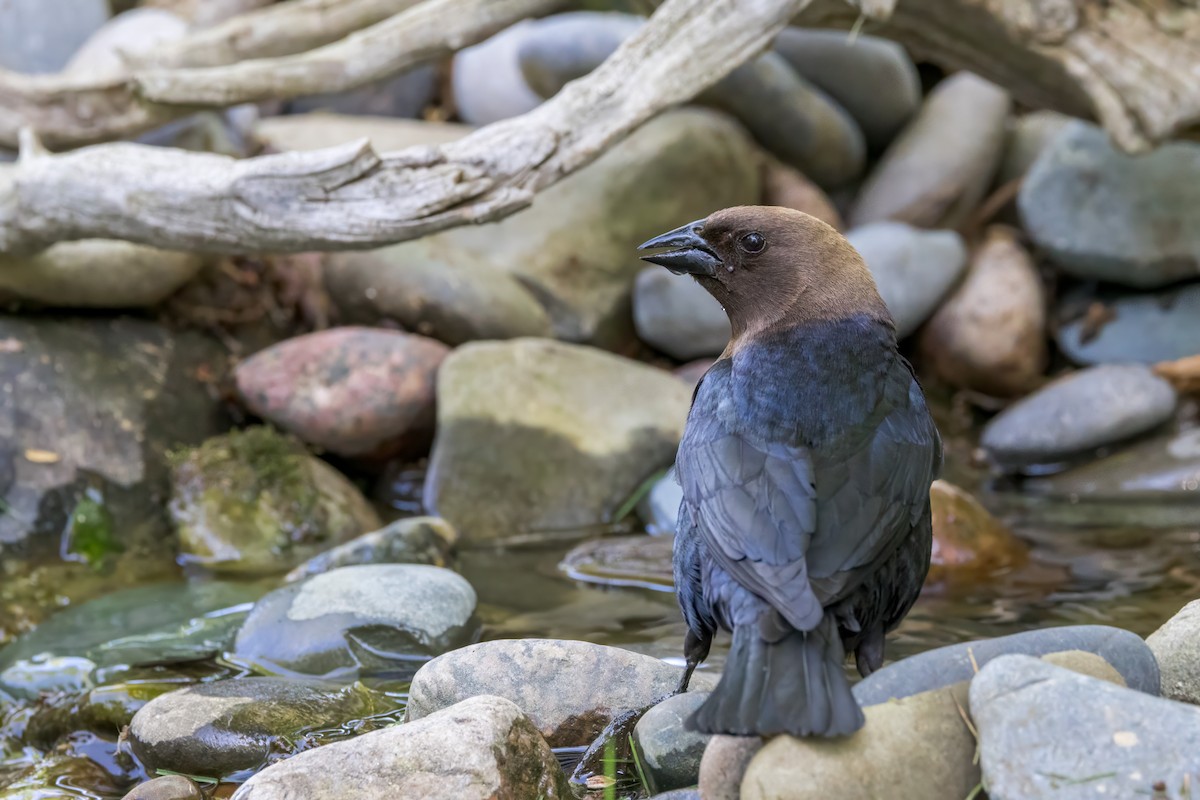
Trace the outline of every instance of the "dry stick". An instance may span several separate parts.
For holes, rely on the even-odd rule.
[[[667,0],[643,27],[592,73],[566,86],[559,94],[528,114],[479,129],[463,139],[440,146],[415,147],[379,157],[364,140],[318,151],[286,153],[236,161],[227,157],[118,143],[22,161],[15,167],[16,180],[0,189],[0,253],[37,249],[58,241],[86,238],[118,238],[166,248],[225,253],[284,252],[370,248],[414,238],[457,225],[495,220],[527,206],[535,193],[584,166],[660,110],[683,103],[759,53],[808,0]]]

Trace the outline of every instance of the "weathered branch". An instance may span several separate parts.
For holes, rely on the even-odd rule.
[[[364,141],[313,152],[287,153],[237,161],[216,155],[178,152],[130,144],[105,145],[20,161],[11,186],[0,186],[0,253],[36,250],[54,242],[87,238],[117,238],[165,248],[213,252],[296,251],[378,247],[463,223],[490,221],[529,205],[533,194],[592,161],[610,145],[663,109],[686,101],[762,51],[807,0],[666,0],[647,23],[592,74],[572,83],[532,113],[480,129],[464,139],[436,147],[418,147],[380,157]]]
[[[564,4],[564,0],[428,0],[404,12],[326,46],[293,56],[246,61],[221,67],[138,71],[133,78],[142,97],[150,102],[196,106],[201,105],[221,107],[270,99],[349,90],[453,52],[467,44],[482,40],[522,18],[547,12]]]
[[[968,69],[1005,87],[1025,104],[1098,120],[1122,149],[1137,153],[1179,134],[1200,121],[1200,26],[1200,9],[1177,1],[1104,0],[905,0],[897,4],[888,22],[870,31],[902,42],[921,58],[952,67]],[[840,0],[816,0],[797,20],[798,24],[851,27],[858,15]]]

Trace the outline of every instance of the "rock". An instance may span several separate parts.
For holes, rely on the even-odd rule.
[[[123,800],[205,800],[204,795],[196,784],[188,778],[180,775],[166,775],[151,780],[136,787],[124,796]]]
[[[1148,364],[1179,359],[1200,353],[1200,282],[1151,294],[1119,294],[1106,291],[1096,295],[1080,292],[1066,297],[1059,315],[1065,320],[1058,328],[1056,338],[1059,347],[1074,362],[1082,365],[1131,362]]]
[[[943,480],[935,480],[931,486],[931,504],[933,519],[933,544],[930,569],[925,584],[936,584],[948,581],[979,581],[1022,565],[1027,561],[1028,547],[994,517],[968,492]]]
[[[839,230],[845,228],[841,215],[832,201],[819,186],[812,182],[799,171],[769,156],[764,160],[763,175],[763,191],[762,204],[766,205],[787,207],[806,213],[819,219]]]
[[[63,610],[0,651],[0,689],[29,699],[42,693],[81,692],[100,682],[118,680],[130,665],[196,660],[220,654],[244,617],[235,607],[254,601],[262,591],[249,586],[222,581],[188,584],[164,584],[125,589]]]
[[[769,53],[737,69],[699,97],[697,101],[736,116],[762,145],[822,186],[835,187],[851,181],[861,173],[866,156],[862,133],[847,112],[794,72],[780,55]],[[593,70],[645,21],[640,17],[628,14],[579,11],[558,15],[536,22],[520,43],[518,57],[525,80],[544,97],[550,97],[568,82]]]
[[[253,125],[253,136],[274,151],[305,151],[341,145],[366,137],[377,152],[383,153],[401,150],[411,146],[445,144],[459,139],[471,132],[471,126],[374,116],[347,115],[324,112],[313,112],[304,114],[261,118]]]
[[[536,339],[520,339],[501,343],[475,343],[458,348],[444,363],[438,379],[438,431],[424,489],[425,506],[454,525],[468,542],[493,541],[537,534],[578,535],[579,530],[607,521],[653,471],[671,464],[691,399],[688,387],[664,371],[590,348]]]
[[[435,249],[422,248],[423,239],[374,251],[339,254],[325,271],[326,286],[344,320],[371,325],[387,320],[454,346],[470,341],[552,335],[551,317],[529,290],[518,279],[476,259],[465,257],[441,263]]]
[[[477,596],[469,583],[458,574],[443,568],[411,563],[345,566],[271,592],[257,603],[237,635],[233,650],[238,658],[274,671],[282,670],[329,678],[354,676],[359,670],[380,667],[395,668],[397,661],[418,662],[475,640],[480,629],[474,615]]]
[[[398,118],[419,118],[424,110],[433,101],[437,87],[437,71],[433,65],[420,65],[393,77],[372,82],[355,90],[298,97],[287,103],[288,114],[305,113],[320,110],[349,115],[369,115]]]
[[[149,666],[140,669],[128,670],[116,669],[127,673],[128,681],[103,685],[78,694],[57,693],[41,696],[28,712],[21,715],[24,728],[19,737],[25,746],[48,750],[55,749],[60,743],[107,737],[129,725],[135,713],[156,697],[179,689],[182,681],[195,680],[182,669],[173,675],[160,667]]]
[[[1200,709],[1119,687],[1022,656],[1005,656],[984,667],[970,686],[970,709],[978,731],[983,777],[990,797],[999,800],[1080,800],[1101,797],[1159,796],[1185,798],[1189,781],[1200,772]]]
[[[673,551],[673,536],[648,536],[638,535],[600,538],[577,545],[563,559],[559,567],[567,576],[580,581],[609,586],[636,587],[669,591],[673,589],[672,555]]]
[[[108,240],[85,240],[72,242],[61,242],[27,256],[0,257],[0,292],[7,291],[24,300],[55,308],[86,308],[117,309],[155,306],[196,276],[207,261],[203,256],[192,253],[166,251],[132,243]]]
[[[1077,120],[1060,132],[1030,170],[1017,199],[1024,230],[1063,272],[1079,278],[1112,282],[1146,290],[1200,275],[1200,240],[1191,211],[1200,200],[1200,145],[1182,142],[1170,143],[1147,154],[1132,157],[1113,148],[1105,131]]]
[[[717,735],[712,737],[702,757],[699,776],[699,784],[702,788],[704,800],[740,800],[742,779],[751,761],[764,745],[764,740],[759,737],[748,737]]]
[[[360,800],[392,800],[396,798],[453,798],[457,800],[568,800],[573,797],[556,759],[531,722],[510,702],[497,697],[475,697],[415,722],[394,726],[306,752],[273,766],[251,778],[234,795],[234,800],[322,800],[335,797],[354,797]]]
[[[306,734],[397,709],[396,700],[357,684],[345,686],[317,681],[281,678],[247,677],[193,685],[161,696],[148,703],[135,715],[128,731],[132,751],[151,773],[160,768],[183,773],[222,777],[244,770],[259,770],[278,754],[295,752]]]
[[[435,416],[435,386],[437,370],[450,349],[439,342],[418,335],[361,327],[341,327],[292,338],[253,355],[236,369],[237,389],[242,400],[251,411],[310,444],[340,456],[373,460],[419,456],[426,451],[432,439]]]
[[[159,8],[136,8],[116,15],[87,38],[62,69],[63,73],[92,80],[118,79],[125,71],[124,55],[145,54],[167,43],[183,37],[188,31],[188,22],[171,11]]]
[[[1185,606],[1175,615],[1147,638],[1147,644],[1158,662],[1162,675],[1162,693],[1167,698],[1200,706],[1200,601],[1193,601]]]
[[[883,150],[921,105],[921,85],[915,64],[900,45],[887,39],[861,34],[852,37],[843,31],[806,29],[789,26],[780,32],[772,46],[799,75],[823,91],[851,114],[863,132],[870,147],[875,150]]]
[[[1012,103],[1006,91],[970,73],[958,73],[935,86],[918,114],[889,147],[864,184],[850,218],[852,227],[890,219],[922,227],[955,228],[973,212],[988,188],[1001,156],[1004,142],[1004,125]]]
[[[1063,376],[1009,407],[992,419],[983,430],[980,443],[994,461],[1003,466],[1014,467],[1062,462],[1100,447],[1118,442],[1148,431],[1168,421],[1175,411],[1176,395],[1169,383],[1143,365],[1113,365],[1091,367]]]
[[[178,455],[173,471],[174,487],[170,507],[180,544],[180,563],[201,566],[217,572],[272,574],[288,570],[325,549],[382,526],[378,516],[356,487],[327,464],[309,455],[299,443],[266,427],[254,427],[210,439],[201,446]]]
[[[527,85],[518,63],[518,52],[522,43],[537,23],[526,19],[502,31],[483,42],[458,51],[452,60],[451,77],[454,106],[459,117],[467,123],[481,126],[526,113],[540,105],[542,98]]]
[[[313,557],[288,573],[286,580],[291,582],[346,566],[365,564],[423,564],[441,567],[448,566],[458,540],[457,531],[444,520],[436,517],[411,517],[396,520],[377,531],[365,534]]]
[[[654,795],[648,800],[701,800],[698,790],[689,788],[678,789],[660,793]]]
[[[16,766],[10,771],[6,769],[4,782],[0,789],[0,800],[58,800],[62,798],[76,798],[88,796],[73,791],[78,787],[94,797],[115,797],[121,794],[127,782],[112,775],[93,759],[81,754],[63,754],[56,753],[43,756],[30,755],[18,763],[25,767]],[[66,787],[70,787],[70,794],[66,794]]]
[[[633,296],[633,314],[635,327],[640,338],[657,349],[680,361],[706,356],[716,356],[723,351],[730,338],[730,326],[724,310],[716,300],[689,275],[674,275],[661,267],[651,267],[638,273]]]
[[[684,722],[707,698],[707,692],[689,692],[667,698],[647,711],[635,726],[633,738],[640,755],[640,760],[652,791],[663,791],[695,786],[699,778],[700,762],[711,736],[684,730]]]
[[[909,335],[933,312],[959,279],[967,264],[967,250],[960,236],[952,231],[922,231],[900,222],[884,222],[853,229],[846,236],[860,254],[870,269],[880,293],[895,321],[899,339]]]
[[[691,387],[695,387],[715,362],[715,359],[709,358],[701,358],[683,365],[672,371],[674,375]]]
[[[647,708],[675,689],[681,675],[680,669],[657,659],[618,648],[577,641],[518,639],[489,641],[450,652],[427,663],[417,673],[411,684],[407,717],[410,723],[477,695],[494,694],[508,699],[520,706],[552,747],[573,747],[590,745],[615,716],[629,710]],[[697,673],[692,681],[691,690],[710,689],[715,682],[710,676]]]
[[[682,491],[673,467],[657,481],[638,506],[638,512],[649,533],[655,535],[673,534],[676,532],[679,507],[682,500]]]
[[[166,775],[151,780],[136,787],[124,796],[123,800],[205,800],[204,795],[196,784],[188,778],[181,775]]]
[[[617,349],[633,343],[630,307],[633,280],[645,265],[636,255],[636,246],[652,236],[723,207],[759,202],[760,190],[756,149],[736,121],[715,113],[694,108],[670,112],[654,118],[589,165],[535,196],[531,207],[496,223],[461,227],[396,246],[387,254],[392,263],[423,262],[426,270],[459,270],[450,275],[472,274],[464,264],[484,265],[518,280],[548,310],[556,337]]]
[[[947,384],[1001,397],[1018,396],[1032,389],[1044,371],[1048,357],[1045,332],[1045,300],[1041,278],[1030,256],[1018,242],[1014,232],[994,226],[989,229],[985,240],[975,252],[965,279],[935,312],[921,332],[920,347],[924,362]]]
[[[0,27],[0,68],[25,73],[46,73],[60,71],[75,52],[109,17],[108,0],[9,0],[3,7],[4,25]]]
[[[994,659],[1013,654],[1042,657],[1052,655],[1061,660],[1065,654],[1082,653],[1099,657],[1125,686],[1150,695],[1159,695],[1160,680],[1159,669],[1153,653],[1137,635],[1121,629],[1098,625],[1081,625],[1032,630],[1007,636],[966,642],[930,650],[887,665],[854,687],[855,697],[865,706],[872,706],[969,681],[978,670]]]
[[[1026,175],[1038,158],[1050,145],[1062,130],[1073,121],[1072,117],[1051,110],[1037,110],[1012,119],[1008,131],[1004,154],[996,181],[998,185],[1003,185]]]

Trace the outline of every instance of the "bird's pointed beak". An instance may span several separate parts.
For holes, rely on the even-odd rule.
[[[639,246],[637,250],[644,250],[660,248],[675,248],[667,252],[640,256],[643,260],[663,266],[675,274],[690,274],[698,276],[715,276],[717,268],[723,263],[700,234],[703,228],[704,220],[700,219],[648,240]]]

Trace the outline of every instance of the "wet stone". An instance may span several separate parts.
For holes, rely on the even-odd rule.
[[[205,800],[203,794],[195,782],[184,776],[169,775],[153,779],[136,787],[123,797],[122,800]]]
[[[342,567],[275,590],[258,602],[237,635],[233,651],[238,659],[273,669],[331,678],[352,676],[361,671],[393,669],[400,664],[410,668],[442,652],[469,643],[477,637],[479,629],[474,614],[477,596],[469,583],[458,574],[444,568],[413,564],[381,564]]]
[[[707,692],[689,692],[666,699],[648,710],[637,723],[633,735],[651,790],[664,791],[695,786],[699,779],[700,762],[711,736],[684,730],[684,721],[709,697]]]
[[[976,582],[1021,566],[1028,560],[1028,547],[997,519],[970,493],[943,480],[935,480],[931,486],[931,500],[933,539],[930,568],[925,584]]]
[[[1183,358],[1200,353],[1200,284],[1189,284],[1155,293],[1124,293],[1104,292],[1096,294],[1078,292],[1068,296],[1061,305],[1059,315],[1062,320],[1056,335],[1057,344],[1071,360],[1079,364],[1120,363],[1128,362],[1150,364]]]
[[[82,796],[75,793],[68,795],[64,794],[63,786],[85,788],[92,796],[109,797],[120,796],[122,781],[110,774],[92,759],[81,755],[55,753],[39,757],[26,767],[6,776],[4,785],[0,787],[0,800],[57,800],[61,798],[76,798]]]
[[[446,521],[436,517],[411,517],[396,520],[377,531],[365,534],[311,558],[288,573],[285,580],[294,581],[342,567],[363,564],[425,564],[440,567],[449,566],[459,535]]]
[[[61,693],[45,696],[33,709],[24,724],[22,743],[44,749],[51,749],[65,737],[85,731],[101,736],[109,736],[129,725],[135,713],[156,697],[179,689],[185,679],[160,672],[155,681],[154,668],[150,668],[148,677],[130,676],[130,682],[100,686],[80,694],[67,694]]]

